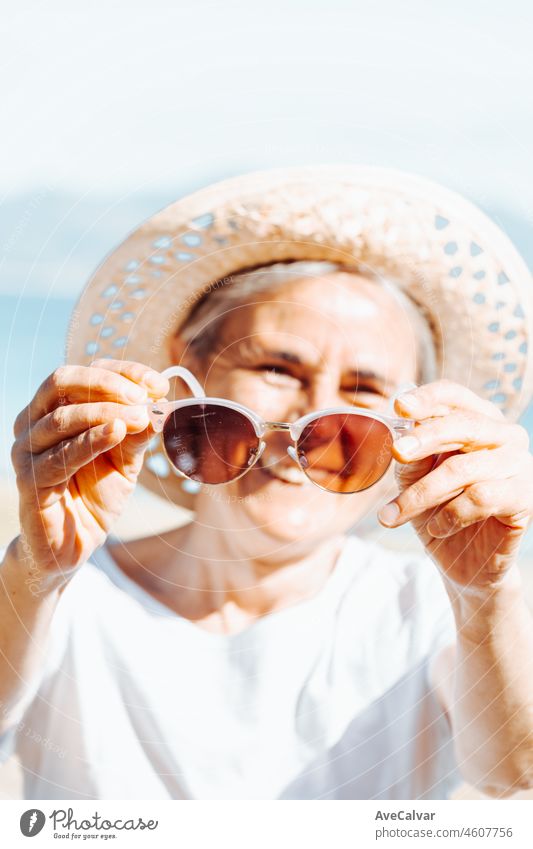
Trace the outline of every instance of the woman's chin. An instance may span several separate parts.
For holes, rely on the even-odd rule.
[[[324,531],[330,532],[339,519],[339,498],[319,488],[306,479],[302,482],[289,482],[263,468],[257,468],[235,483],[239,485],[239,496],[237,500],[240,507],[246,511],[248,521],[253,523],[255,527],[276,538],[287,541],[312,536],[323,536]]]

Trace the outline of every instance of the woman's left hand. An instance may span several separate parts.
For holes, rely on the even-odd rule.
[[[401,493],[379,513],[380,521],[388,527],[395,527],[410,521],[430,556],[439,566],[446,577],[463,587],[484,588],[495,586],[516,561],[520,542],[533,519],[533,456],[529,450],[529,435],[522,426],[507,421],[499,409],[464,386],[448,380],[442,380],[423,385],[395,400],[397,414],[415,419],[417,423],[410,434],[394,442],[393,454],[398,463],[396,475]],[[381,512],[392,508],[396,504],[400,512],[392,522]]]

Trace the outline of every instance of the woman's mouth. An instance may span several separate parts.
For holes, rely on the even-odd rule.
[[[294,462],[288,461],[286,456],[272,454],[272,452],[268,452],[268,457],[263,456],[258,459],[258,465],[264,473],[270,477],[288,484],[299,485],[312,485],[311,481],[305,475]]]

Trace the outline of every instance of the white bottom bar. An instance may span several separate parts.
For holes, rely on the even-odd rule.
[[[531,849],[533,845],[533,800],[449,801],[426,802],[392,801],[170,801],[34,801],[7,800],[0,803],[0,830],[3,847],[28,846],[28,837],[36,836],[35,847],[70,845],[177,847],[203,849],[221,846],[233,849],[334,849],[356,849],[402,847],[417,849],[444,847],[455,848],[480,846]],[[21,816],[23,829],[42,829],[38,833],[25,835],[21,829]]]

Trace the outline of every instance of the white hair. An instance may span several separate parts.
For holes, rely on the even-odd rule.
[[[292,279],[314,278],[337,272],[352,272],[372,281],[389,291],[415,327],[418,344],[417,359],[417,382],[426,383],[435,379],[437,370],[434,338],[428,318],[422,307],[395,283],[380,275],[353,267],[326,261],[293,261],[289,262],[279,262],[234,274],[214,283],[204,297],[197,302],[183,327],[177,333],[188,345],[195,357],[202,361],[215,350],[220,328],[220,321],[228,309],[241,303],[246,303],[247,299],[256,294],[274,291],[286,284]]]

